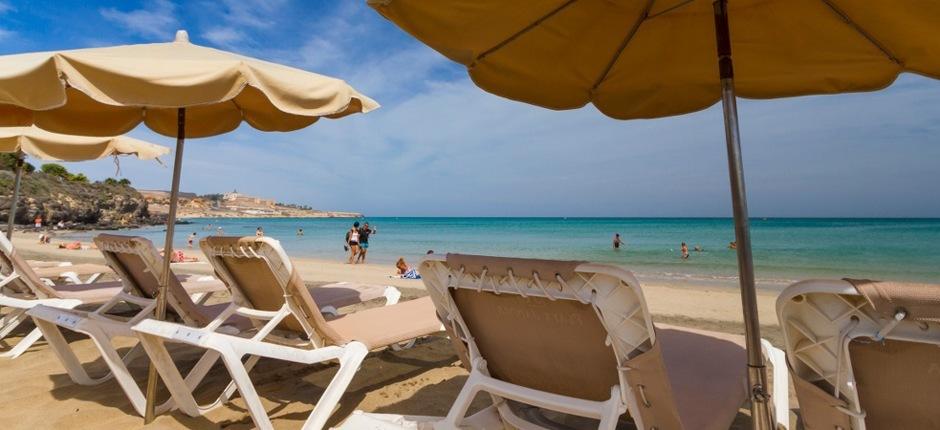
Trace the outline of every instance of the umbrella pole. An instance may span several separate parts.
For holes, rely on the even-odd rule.
[[[770,430],[774,427],[770,404],[770,396],[767,390],[767,377],[761,342],[759,319],[756,300],[756,291],[752,257],[748,215],[734,82],[730,35],[727,11],[727,0],[715,0],[714,5],[717,49],[718,54],[722,101],[730,179],[735,230],[736,246],[746,340],[748,373],[749,395],[751,406],[752,425],[755,430]]]
[[[24,163],[25,163],[23,154],[20,152],[16,152],[15,173],[15,178],[13,187],[12,198],[10,206],[10,210],[8,218],[6,236],[8,240],[12,240],[12,235],[14,226],[16,210]]]
[[[170,265],[173,249],[173,242],[177,210],[183,151],[185,136],[185,108],[178,108],[178,123],[177,138],[169,206],[166,224],[166,233],[163,260],[163,269],[156,301],[155,318],[162,321],[165,317],[168,285],[171,274]],[[148,378],[146,390],[145,424],[151,423],[155,418],[155,406],[158,377],[156,368],[151,361],[148,371]]]

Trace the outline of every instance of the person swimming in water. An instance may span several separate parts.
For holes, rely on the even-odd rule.
[[[619,250],[622,244],[623,245],[625,246],[625,242],[622,239],[619,233],[615,233],[613,240],[613,246],[614,250]]]

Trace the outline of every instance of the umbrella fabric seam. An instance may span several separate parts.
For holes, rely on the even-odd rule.
[[[614,55],[610,60],[600,76],[596,80],[590,89],[590,93],[593,95],[596,90],[606,79],[613,67],[619,60],[622,54],[638,32],[643,23],[649,16],[649,12],[656,0],[648,0],[647,5],[632,26],[630,30],[622,42]]]
[[[863,37],[876,48],[882,52],[889,60],[904,69],[904,63],[898,58],[885,46],[873,36],[848,16],[845,12],[840,9],[829,0],[820,0],[824,4],[844,22],[848,26],[854,31]]]
[[[477,63],[493,52],[495,52],[524,34],[541,25],[545,20],[549,19],[576,2],[578,0],[569,0],[567,1],[531,23],[522,29],[478,55],[468,67],[472,68]]]

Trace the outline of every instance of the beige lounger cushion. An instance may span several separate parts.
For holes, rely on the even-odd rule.
[[[657,342],[660,346],[672,392],[685,429],[728,429],[740,408],[747,396],[745,381],[747,364],[743,336],[658,324],[656,330]],[[668,426],[658,426],[658,428],[671,428]]]
[[[86,303],[102,303],[107,301],[119,293],[123,290],[123,285],[119,280],[112,282],[101,282],[90,284],[70,284],[56,285],[54,288],[59,298],[68,299],[76,299]]]
[[[891,340],[880,342],[860,338],[852,341],[848,347],[857,384],[860,403],[866,414],[865,422],[867,430],[894,429],[940,429],[940,346],[930,344]]]
[[[810,430],[832,430],[840,427],[847,430],[852,428],[850,417],[839,411],[836,407],[846,408],[848,403],[843,400],[835,398],[831,393],[831,387],[827,391],[810,382],[806,381],[794,373],[793,378],[794,387],[799,401],[801,420],[805,429]]]
[[[603,401],[610,398],[612,387],[619,384],[616,361],[612,348],[604,344],[607,334],[591,306],[571,300],[528,299],[515,294],[498,294],[460,288],[450,291],[463,319],[474,338],[491,376],[507,382],[551,393],[592,400]],[[540,273],[555,273],[552,268]]]
[[[318,287],[307,287],[312,295],[315,302],[321,306],[331,306],[338,308],[352,305],[383,297],[386,287],[381,285],[363,284],[340,283],[338,284],[329,284]]]
[[[370,350],[391,345],[439,331],[441,324],[436,315],[434,304],[429,297],[423,297],[389,306],[372,308],[342,315],[336,319],[330,321],[326,324],[341,337],[343,343],[351,341],[358,341],[364,343]]]
[[[66,266],[39,268],[35,268],[34,271],[40,278],[56,278],[60,277],[62,273],[69,272],[73,272],[80,276],[92,275],[99,273],[105,274],[113,272],[108,266],[97,264],[74,264],[76,265]]]

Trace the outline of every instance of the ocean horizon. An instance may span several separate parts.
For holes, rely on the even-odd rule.
[[[292,257],[343,261],[344,232],[356,221],[368,222],[378,230],[371,238],[368,259],[372,263],[392,263],[400,256],[415,264],[427,251],[537,258],[579,260],[618,264],[635,272],[641,279],[701,285],[734,286],[737,280],[736,255],[727,245],[734,239],[732,218],[614,218],[536,217],[514,218],[490,217],[369,217],[361,219],[341,218],[191,218],[176,227],[175,248],[185,249],[188,235],[194,231],[199,238],[216,233],[221,226],[225,235],[251,236],[261,226],[266,235],[278,239]],[[931,282],[940,282],[940,218],[751,218],[751,229],[756,274],[759,288],[780,289],[797,280],[812,278],[860,278]],[[147,237],[160,247],[165,234],[165,226],[149,226],[124,232]],[[626,243],[621,250],[613,250],[612,237],[619,232]],[[97,232],[78,232],[68,236],[89,241]],[[691,254],[689,260],[680,259],[681,242],[686,242]],[[297,236],[297,230],[303,228],[304,236]]]

